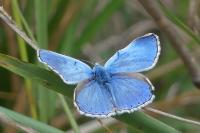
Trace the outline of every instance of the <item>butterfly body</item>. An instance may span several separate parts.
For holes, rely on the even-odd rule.
[[[92,69],[86,64],[78,60],[68,56],[63,55],[50,51],[41,49],[37,51],[38,53],[38,58],[41,62],[46,64],[55,72],[61,77],[66,84],[78,84],[74,92],[74,104],[77,108],[80,113],[87,116],[92,117],[97,117],[99,118],[112,116],[117,114],[121,114],[127,112],[129,113],[137,110],[147,105],[152,102],[155,97],[152,92],[154,88],[148,78],[138,72],[146,71],[154,67],[158,59],[160,52],[160,48],[158,36],[152,33],[149,33],[132,41],[129,45],[122,49],[118,51],[103,65],[96,63]]]
[[[97,63],[96,63],[94,67],[93,68],[93,76],[94,80],[95,80],[100,84],[105,84],[111,80],[111,76],[109,72],[108,73],[106,69],[105,71],[105,68]]]

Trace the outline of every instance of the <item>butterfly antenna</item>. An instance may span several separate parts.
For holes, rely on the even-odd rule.
[[[100,124],[108,133],[112,133],[112,132],[108,127],[104,125],[102,121],[99,119],[96,120],[100,123]]]
[[[165,112],[152,108],[149,107],[147,108],[148,107],[144,108],[148,111],[150,111],[154,113],[158,114],[171,118],[184,122],[197,125],[200,126],[200,122],[188,119],[184,118],[171,114]]]

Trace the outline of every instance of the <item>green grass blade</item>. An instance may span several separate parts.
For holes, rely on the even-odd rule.
[[[23,62],[13,57],[6,55],[0,53],[0,67],[2,67],[12,72],[25,78],[28,78],[32,80],[37,80],[35,81],[39,82],[45,86],[49,89],[53,90],[57,92],[72,98],[73,94],[73,89],[70,89],[57,75],[52,72],[45,69],[36,65],[31,64]],[[47,89],[43,89],[46,91],[47,91]]]
[[[8,124],[11,123],[15,125],[15,126],[19,126],[23,127],[28,128],[31,130],[38,131],[36,132],[43,133],[64,133],[64,132],[60,130],[50,126],[38,121],[32,119],[16,112],[10,110],[3,107],[0,107],[0,119],[5,119],[6,122],[6,119]]]
[[[102,11],[99,15],[97,15],[94,19],[89,22],[81,34],[81,37],[78,39],[77,40],[74,44],[72,48],[72,52],[74,55],[78,55],[80,52],[83,45],[94,36],[97,31],[101,28],[113,13],[115,11],[122,5],[123,1],[121,0],[112,0]]]
[[[66,32],[65,32],[59,47],[58,50],[59,51],[62,53],[64,53],[68,55],[73,55],[73,53],[72,49],[77,38],[76,39],[76,36],[75,36],[79,26],[81,19],[89,20],[87,19],[91,17],[92,16],[87,16],[87,14],[91,13],[95,9],[98,3],[98,0],[97,1],[89,0],[87,2],[87,4],[83,4],[85,5],[80,7],[80,8],[75,15],[76,15],[73,19],[72,21],[67,28]]]
[[[80,16],[75,16],[75,17],[72,23],[71,22],[65,33],[64,34],[63,40],[61,42],[58,48],[58,52],[59,51],[62,53],[64,53],[68,55],[73,55],[73,53],[72,48],[74,43],[76,39],[74,35],[76,34],[76,31],[80,20]]]
[[[36,30],[36,34],[38,43],[40,48],[48,49],[48,17],[49,1],[45,0],[35,0],[35,4]],[[51,92],[44,89],[44,86],[42,86],[38,84],[38,103],[39,107],[40,119],[46,123],[53,114],[55,110],[56,98],[56,94]],[[51,104],[48,103],[52,102],[51,103]]]
[[[118,116],[114,117],[117,119],[129,125],[129,126],[133,126],[138,128],[139,129],[143,129],[141,130],[146,132],[165,133],[181,133],[172,127],[154,118],[153,118],[142,112],[137,112],[139,111],[129,114],[125,114]]]
[[[48,26],[50,37],[53,32],[54,31],[57,29],[57,24],[58,26],[59,21],[61,21],[61,19],[64,14],[67,7],[69,3],[69,1],[67,0],[60,0],[59,2],[58,0],[57,8],[55,9],[51,9],[55,12],[54,14],[51,18],[49,22],[49,26]]]
[[[26,92],[28,99],[29,104],[30,106],[31,114],[33,118],[37,119],[37,113],[36,108],[35,101],[32,91],[32,82],[30,80],[26,79],[25,80],[25,86]],[[17,39],[19,47],[20,55],[21,59],[24,61],[28,61],[28,55],[25,42],[22,38],[18,36]],[[12,2],[12,6],[14,17],[15,20],[17,25],[21,27],[22,27],[22,23],[20,18],[22,17],[22,16],[19,9],[18,2],[17,0],[13,0]]]
[[[61,101],[66,114],[73,129],[75,133],[80,133],[80,131],[77,124],[72,112],[71,111],[68,104],[63,95],[59,94],[60,99]]]
[[[36,26],[36,34],[38,43],[40,48],[48,48],[48,32],[47,27],[48,29],[47,25],[48,23],[47,8],[48,4],[47,0],[35,0],[35,10]]]

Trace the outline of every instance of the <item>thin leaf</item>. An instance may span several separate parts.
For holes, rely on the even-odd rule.
[[[17,59],[0,53],[0,66],[8,70],[21,76],[26,78],[33,79],[41,83],[49,89],[53,90],[67,96],[71,98],[73,94],[73,90],[68,87],[59,77],[52,72],[45,69],[36,65],[31,64],[23,62]]]
[[[136,111],[138,112],[134,112],[130,114],[125,114],[118,116],[114,117],[117,119],[129,125],[129,126],[133,126],[138,128],[141,129],[143,129],[141,130],[146,132],[165,133],[180,133],[180,132],[166,124],[165,124],[162,122],[142,112]]]
[[[88,0],[86,5],[85,3],[83,7],[82,5],[80,8],[75,15],[76,15],[73,19],[72,21],[67,28],[67,30],[65,32],[59,47],[58,51],[61,51],[59,52],[64,53],[68,55],[73,55],[73,51],[72,50],[75,42],[77,38],[76,39],[76,35],[75,37],[77,31],[79,31],[78,27],[79,27],[80,22],[84,17],[84,20],[88,20],[88,18],[92,17],[87,15],[88,14],[90,14],[96,7],[98,3],[98,0],[94,1],[92,0]]]
[[[64,132],[60,130],[50,126],[43,123],[30,118],[16,112],[10,110],[3,107],[0,107],[0,120],[7,123],[8,124],[10,124],[14,126],[18,127],[18,128],[30,133],[36,133],[34,132],[45,133],[64,133]]]
[[[101,28],[114,12],[115,11],[122,5],[123,1],[121,0],[112,0],[102,11],[99,15],[97,15],[94,19],[89,22],[81,34],[81,37],[78,39],[77,40],[74,44],[73,49],[72,47],[73,54],[77,55],[78,54],[80,53],[82,46],[94,36],[97,31]]]
[[[73,129],[75,133],[80,133],[80,131],[77,124],[72,112],[71,111],[68,104],[63,95],[59,94],[60,99],[66,114]]]
[[[48,14],[49,0],[47,3],[47,0],[35,0],[35,6],[36,24],[36,34],[38,43],[40,48],[44,48],[47,49],[48,47]],[[46,90],[45,90],[44,86],[42,86],[38,84],[38,101],[40,117],[41,120],[47,122],[54,113],[55,112],[56,98],[56,94],[53,93]]]
[[[27,94],[28,100],[30,106],[31,114],[33,118],[37,119],[37,113],[36,108],[35,101],[32,91],[33,93],[32,88],[32,82],[30,80],[26,79],[25,80],[25,89]],[[13,0],[12,2],[12,6],[14,17],[15,20],[17,25],[21,27],[22,27],[22,23],[21,21],[23,17],[19,9],[18,2],[17,0]],[[17,39],[19,47],[20,55],[21,59],[24,61],[28,61],[29,59],[28,60],[28,55],[26,46],[25,42],[22,38],[18,36]],[[25,19],[23,19],[26,24]]]
[[[69,1],[67,0],[61,0],[56,2],[58,2],[57,4],[57,8],[55,9],[56,8],[51,9],[55,12],[51,18],[49,22],[49,27],[48,25],[49,29],[48,27],[51,36],[51,34],[52,34],[54,30],[56,30],[58,24],[65,12],[65,10],[67,7],[69,3]]]

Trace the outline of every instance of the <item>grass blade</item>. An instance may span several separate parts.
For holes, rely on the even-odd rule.
[[[53,90],[64,95],[66,95],[71,98],[72,98],[73,94],[73,89],[71,89],[56,75],[52,72],[45,69],[36,65],[31,64],[23,62],[13,57],[6,55],[0,53],[0,66],[12,72],[25,78],[28,78],[32,80],[37,80],[35,81],[39,82],[45,86],[49,89]],[[44,89],[45,91],[47,90],[45,89]]]
[[[82,5],[75,15],[72,21],[67,28],[67,30],[65,32],[59,47],[58,50],[59,51],[62,53],[64,53],[68,55],[73,55],[73,53],[72,48],[77,38],[76,38],[75,34],[77,33],[80,22],[82,18],[86,19],[87,20],[92,16],[88,16],[86,15],[94,11],[98,3],[98,0],[97,1],[89,0],[87,1],[87,5],[85,2],[83,7]]]
[[[181,133],[172,127],[146,114],[142,112],[136,111],[136,112],[129,114],[125,114],[118,116],[114,117],[117,119],[129,125],[129,126],[133,126],[139,128],[137,129],[142,129],[142,131],[149,132],[167,133]]]
[[[102,11],[99,15],[97,15],[94,19],[89,22],[83,31],[81,37],[75,42],[73,47],[72,48],[72,53],[76,55],[80,53],[82,46],[95,35],[95,34],[103,25],[109,18],[113,13],[113,12],[121,6],[123,2],[122,0],[112,0]]]
[[[25,86],[26,92],[28,99],[30,107],[32,117],[36,119],[37,119],[37,113],[36,109],[35,100],[33,96],[32,89],[32,82],[30,80],[26,79],[25,80]],[[12,2],[12,6],[14,17],[15,20],[17,25],[21,27],[22,27],[22,23],[20,18],[21,18],[22,15],[20,14],[19,5],[18,7],[18,2],[17,0],[13,0]],[[28,61],[28,55],[25,42],[23,39],[18,36],[17,39],[19,47],[21,59],[24,61]]]
[[[48,4],[47,0],[35,0],[35,6],[36,24],[36,34],[38,43],[40,48],[48,49]],[[55,110],[56,94],[49,91],[45,90],[44,86],[40,85],[38,85],[38,101],[39,107],[40,119],[46,123],[53,114]],[[48,103],[51,102],[51,104]]]
[[[68,105],[67,101],[65,101],[65,99],[63,95],[59,94],[60,99],[61,101],[66,114],[73,129],[75,133],[80,133],[80,131],[74,117],[73,118],[73,114],[70,109]]]
[[[16,112],[10,110],[3,107],[0,107],[0,117],[1,121],[5,122],[6,120],[7,124],[9,124],[13,125],[19,128],[20,129],[25,130],[23,131],[34,133],[32,132],[49,133],[64,133],[64,132],[60,130],[50,126],[38,121],[32,119]]]

